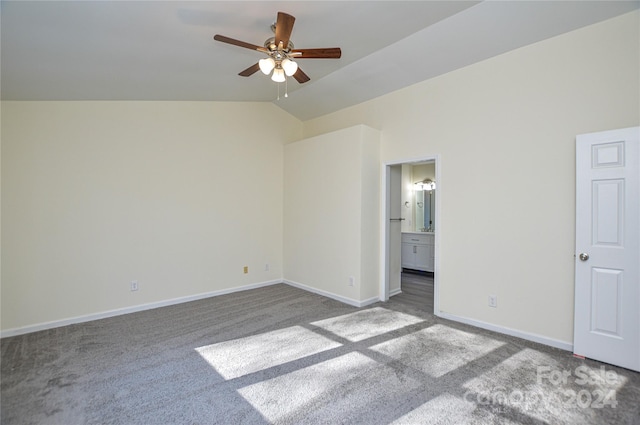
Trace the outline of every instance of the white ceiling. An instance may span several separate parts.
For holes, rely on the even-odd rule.
[[[171,100],[270,101],[302,120],[321,116],[513,49],[625,13],[640,7],[640,1],[311,1],[4,1],[0,2],[1,25],[1,94],[3,100]],[[302,86],[292,79],[288,82],[289,97],[276,100],[278,85],[259,72],[250,77],[241,77],[236,74],[265,56],[258,52],[214,41],[212,36],[219,34],[259,45],[272,35],[270,28],[279,10],[297,17],[291,38],[296,48],[342,47],[342,58],[337,60],[316,59],[298,60],[301,67],[312,79]]]

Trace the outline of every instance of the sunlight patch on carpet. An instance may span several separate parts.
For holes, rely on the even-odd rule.
[[[231,379],[299,359],[342,345],[300,326],[296,326],[201,347],[195,349],[216,371],[226,379]]]
[[[462,399],[447,393],[445,393],[425,403],[391,423],[396,425],[417,424],[429,424],[433,425],[444,424],[462,424],[467,422],[476,408],[473,404],[466,402]]]
[[[505,344],[484,336],[462,331],[443,325],[435,325],[430,327],[371,347],[371,349],[400,361],[433,377],[439,377],[477,359]]]
[[[313,325],[324,329],[352,342],[359,341],[376,336],[414,324],[419,323],[425,320],[409,314],[391,311],[381,307],[377,307],[311,323]]]
[[[382,365],[361,353],[353,352],[302,369],[239,389],[238,391],[244,398],[248,402],[272,423],[373,423],[375,418],[364,418],[371,413],[371,405],[386,404],[383,400],[391,396],[403,398],[402,393],[408,398],[422,382],[406,377],[388,366]]]

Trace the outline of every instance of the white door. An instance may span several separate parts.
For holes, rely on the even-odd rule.
[[[579,355],[635,370],[640,370],[640,190],[640,127],[623,129],[577,136],[576,151],[576,247],[574,353]]]

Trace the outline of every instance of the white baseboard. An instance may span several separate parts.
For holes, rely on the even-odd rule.
[[[484,329],[520,338],[538,343],[573,352],[573,344],[539,335],[509,328],[473,319],[442,312],[438,312],[436,315],[442,318],[470,325]]]
[[[378,302],[380,298],[374,297],[360,301],[339,295],[290,280],[278,279],[231,288],[151,303],[80,316],[0,331],[0,339],[59,327],[117,316],[172,305],[258,288],[283,283],[303,290],[321,295],[355,307],[363,307]],[[539,343],[572,352],[574,344],[534,334],[444,312],[439,312],[435,314],[443,318],[500,333]],[[393,296],[402,292],[398,289],[390,292],[389,296]]]
[[[401,288],[397,288],[395,289],[390,291],[389,293],[389,297],[391,297],[399,294],[402,293]]]
[[[267,281],[231,288],[172,299],[129,307],[111,310],[103,312],[43,323],[0,331],[0,338],[8,337],[75,324],[127,314],[167,306],[223,295],[277,284],[283,283],[282,279]]]
[[[341,302],[355,307],[363,307],[380,301],[378,297],[375,297],[361,301],[356,300],[319,289],[297,282],[284,279],[283,282],[284,283],[297,288],[324,296]]]

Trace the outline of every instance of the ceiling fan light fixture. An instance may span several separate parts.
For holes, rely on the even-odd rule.
[[[286,82],[288,77],[292,77],[300,84],[310,81],[310,77],[304,72],[293,59],[297,58],[337,59],[341,58],[341,51],[340,47],[304,49],[294,49],[294,45],[290,38],[295,21],[295,17],[284,12],[278,12],[276,22],[271,28],[275,35],[265,41],[263,46],[253,44],[238,40],[218,34],[214,35],[214,40],[266,54],[268,58],[263,59],[237,74],[243,77],[248,77],[254,74],[259,70],[266,75],[271,74],[271,79],[275,82]]]
[[[259,60],[259,67],[262,73],[266,75],[268,75],[274,68],[276,64],[275,63],[274,59],[270,57],[262,59]]]
[[[284,70],[280,67],[279,67],[275,69],[274,68],[273,74],[271,78],[274,82],[284,82],[286,79]]]
[[[296,72],[298,68],[298,64],[295,62],[287,58],[282,61],[282,67],[287,77],[288,76],[293,76]]]

